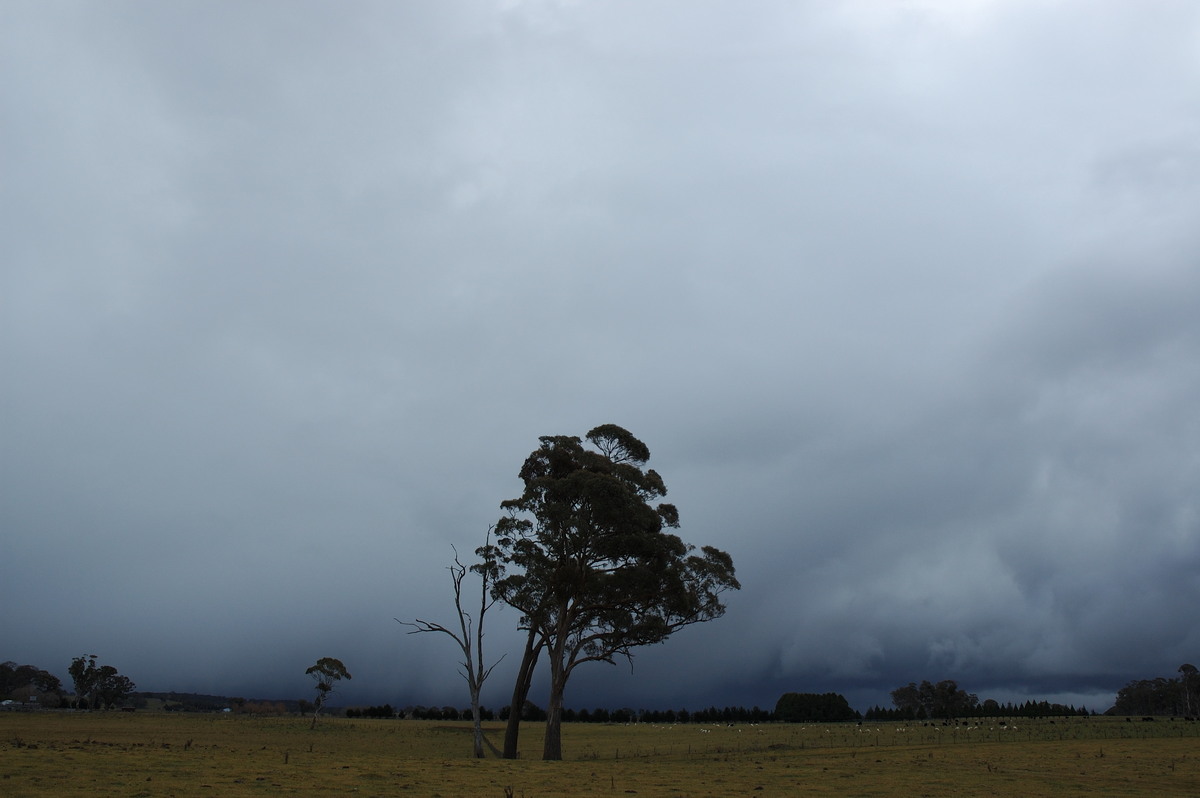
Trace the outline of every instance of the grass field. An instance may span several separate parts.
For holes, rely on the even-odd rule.
[[[309,730],[307,719],[184,714],[0,712],[0,796],[237,796],[349,794],[364,796],[487,796],[523,798],[584,795],[693,796],[941,796],[1200,796],[1200,724],[1160,719],[1152,723],[1099,718],[1022,721],[1003,727],[993,720],[955,727],[871,723],[820,725],[619,725],[567,724],[564,728],[564,762],[540,762],[541,727],[531,723],[522,729],[524,760],[470,759],[470,723],[324,718],[316,730]],[[500,742],[501,724],[488,724],[490,738]]]

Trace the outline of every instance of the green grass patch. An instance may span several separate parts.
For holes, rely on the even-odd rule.
[[[303,717],[261,718],[222,715],[16,712],[0,714],[0,796],[239,796],[298,795],[547,797],[590,795],[687,796],[761,795],[866,796],[904,795],[1039,796],[1200,796],[1200,724],[1161,719],[1152,723],[1097,718],[975,723],[947,727],[896,724],[632,725],[567,724],[564,728],[564,762],[540,762],[541,726],[528,723],[522,733],[523,760],[471,759],[469,723],[326,718],[312,731]],[[485,724],[492,741],[501,742],[502,724]]]

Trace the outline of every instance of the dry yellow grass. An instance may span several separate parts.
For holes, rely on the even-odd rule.
[[[365,796],[513,796],[517,798],[588,795],[689,796],[761,795],[870,796],[904,795],[1031,796],[1200,796],[1200,755],[1197,725],[1180,722],[1130,723],[1103,719],[1017,723],[1016,730],[985,722],[969,727],[904,727],[894,724],[679,726],[566,725],[563,762],[472,760],[468,723],[327,719],[310,732],[305,719],[137,713],[0,713],[0,796],[235,796],[349,794]],[[540,752],[540,728],[533,723],[523,730],[523,751]],[[493,739],[500,738],[500,724],[489,724]]]

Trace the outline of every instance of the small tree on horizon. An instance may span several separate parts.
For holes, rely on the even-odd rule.
[[[316,683],[316,697],[310,730],[315,728],[318,716],[330,693],[334,692],[334,684],[342,679],[350,680],[352,676],[341,661],[335,658],[323,657],[305,671],[306,675],[310,675]]]

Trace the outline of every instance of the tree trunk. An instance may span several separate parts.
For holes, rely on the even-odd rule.
[[[483,736],[481,724],[481,717],[478,685],[472,687],[471,694],[471,704],[473,724],[473,753],[475,758],[484,759],[483,742]]]
[[[310,726],[310,730],[315,728],[317,721],[318,715],[322,707],[324,700],[324,695],[319,695],[315,703],[312,720]]]
[[[536,664],[544,642],[537,640],[537,631],[530,629],[524,653],[515,684],[505,733],[503,759],[516,759],[518,755],[519,726],[523,707],[527,698]]]
[[[564,679],[561,678],[561,674],[553,674],[548,708],[544,741],[543,761],[558,761],[562,759],[561,730]]]
[[[562,760],[561,729],[563,697],[567,673],[563,659],[563,649],[566,642],[561,632],[552,645],[550,653],[551,683],[548,703],[543,755],[543,761],[557,761]]]

